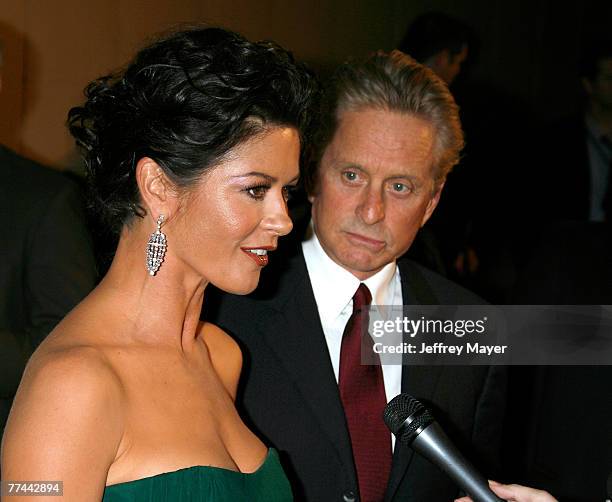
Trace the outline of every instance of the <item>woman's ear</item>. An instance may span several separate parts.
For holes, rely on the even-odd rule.
[[[167,222],[169,215],[174,212],[176,201],[176,194],[172,184],[158,164],[152,159],[148,157],[143,157],[136,163],[136,179],[143,205],[149,214],[155,219],[163,213]]]

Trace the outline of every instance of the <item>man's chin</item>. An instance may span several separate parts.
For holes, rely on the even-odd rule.
[[[346,260],[340,265],[360,280],[364,280],[375,274],[383,268],[388,263],[379,260],[363,259],[355,259],[351,260]]]

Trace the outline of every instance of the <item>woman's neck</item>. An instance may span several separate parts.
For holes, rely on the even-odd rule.
[[[124,229],[112,264],[107,274],[99,286],[97,293],[107,298],[117,313],[121,316],[130,337],[137,343],[165,344],[186,350],[196,341],[205,288],[208,282],[168,253],[155,276],[149,275],[145,265],[145,248],[148,236],[138,229],[128,231]]]

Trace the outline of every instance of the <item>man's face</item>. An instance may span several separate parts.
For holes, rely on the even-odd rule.
[[[606,110],[612,110],[612,58],[602,58],[598,63],[598,72],[594,80],[585,80],[585,86],[592,100],[593,101]]]
[[[468,46],[464,44],[460,53],[456,54],[452,54],[447,48],[441,51],[432,57],[428,64],[432,70],[450,86],[456,78],[460,72],[463,64],[466,60],[468,56]]]
[[[465,62],[467,58],[468,54],[468,46],[464,45],[460,53],[453,55],[449,55],[449,62],[445,80],[449,86],[452,83],[460,73],[462,66]]]
[[[441,187],[434,191],[433,165],[434,129],[428,122],[410,115],[368,108],[355,111],[345,111],[340,114],[337,131],[323,154],[319,165],[316,191],[311,197],[314,229],[323,248],[331,259],[361,280],[368,278],[401,255],[409,248],[419,228],[427,221],[438,203]]]

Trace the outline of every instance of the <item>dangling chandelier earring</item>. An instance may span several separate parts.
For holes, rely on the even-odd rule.
[[[164,215],[160,214],[157,220],[157,228],[155,232],[151,234],[147,244],[146,255],[146,264],[149,275],[154,276],[159,269],[164,259],[167,245],[166,235],[161,232],[161,227],[164,221]]]

